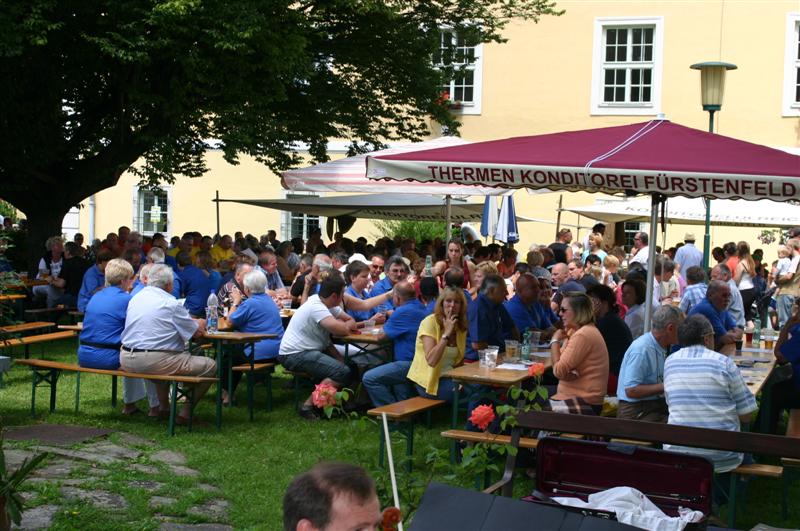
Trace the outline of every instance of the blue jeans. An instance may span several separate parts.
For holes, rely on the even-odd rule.
[[[451,404],[454,398],[455,385],[457,385],[451,378],[440,378],[437,394],[433,395],[427,393],[423,387],[417,384],[415,386],[420,396],[427,398],[443,400]]]
[[[411,398],[415,392],[406,377],[411,365],[411,361],[396,361],[375,367],[365,372],[362,378],[363,384],[375,406],[382,406]]]

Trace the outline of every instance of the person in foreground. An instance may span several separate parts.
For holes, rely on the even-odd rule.
[[[436,304],[434,313],[423,320],[420,325],[416,340],[414,357],[407,377],[416,384],[417,390],[422,397],[442,399],[452,403],[455,383],[450,378],[441,378],[441,374],[463,363],[466,347],[467,336],[466,299],[462,289],[448,287],[443,290]]]
[[[119,258],[110,260],[103,264],[105,288],[94,294],[88,302],[85,313],[78,351],[79,366],[98,369],[117,370],[120,366],[120,337],[124,329],[127,310],[131,296],[128,292],[133,281],[134,272],[132,266],[124,260]],[[135,404],[145,396],[145,383],[140,379],[123,377],[123,400],[125,404],[122,414],[131,415],[141,413]],[[146,382],[150,407],[150,416],[158,417],[159,405],[153,382]],[[101,251],[101,255],[108,251]]]
[[[336,462],[322,462],[292,480],[283,498],[283,531],[376,531],[382,520],[379,502],[374,482],[364,469],[352,464]]]
[[[186,350],[186,343],[189,339],[202,336],[205,330],[205,320],[192,318],[186,308],[172,296],[173,270],[165,264],[156,264],[150,270],[146,286],[129,302],[124,330],[121,336],[120,363],[122,369],[133,373],[211,377],[216,375],[216,362],[203,356],[193,356]],[[195,388],[193,404],[186,402],[176,420],[176,424],[186,424],[194,406],[209,389],[211,383],[202,383]],[[169,383],[159,381],[156,385],[162,414],[168,411]]]
[[[551,355],[554,376],[560,380],[556,392],[549,401],[549,406],[553,411],[565,413],[600,414],[608,382],[609,364],[608,352],[602,336],[595,325],[595,319],[591,302],[588,296],[583,293],[566,293],[558,310],[565,328],[556,331],[551,342]]]
[[[756,406],[755,398],[748,388],[739,370],[731,358],[714,351],[715,333],[710,321],[700,313],[688,316],[678,328],[678,342],[685,347],[666,358],[664,370],[664,391],[669,411],[668,424],[736,431],[741,431],[741,423],[748,423]],[[713,462],[715,474],[728,473],[743,463],[744,454],[734,452],[684,447],[673,445],[664,445],[664,449],[704,456]],[[729,482],[723,477],[715,476],[715,485],[724,491]]]

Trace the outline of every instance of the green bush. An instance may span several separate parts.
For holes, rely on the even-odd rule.
[[[383,220],[374,222],[378,232],[372,235],[377,238],[384,237],[393,238],[397,236],[404,238],[413,238],[418,242],[426,240],[432,240],[436,238],[445,238],[446,234],[446,226],[445,222],[433,222],[400,220]],[[459,228],[453,227],[452,235],[457,237],[460,236]]]

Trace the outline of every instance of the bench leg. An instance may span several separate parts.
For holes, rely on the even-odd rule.
[[[32,383],[31,406],[31,417],[35,419],[36,411],[35,407],[36,395],[36,390],[38,379],[38,375],[35,369],[31,367],[32,379]]]
[[[254,371],[252,370],[247,372],[247,393],[249,421],[252,422],[254,419],[254,387],[255,383],[254,378]]]
[[[386,441],[384,432],[381,426],[379,426],[379,456],[378,463],[380,468],[384,468],[384,463],[385,445],[391,443]]]
[[[29,359],[30,355],[29,349],[29,345],[25,343],[24,348],[24,353],[25,359]]]
[[[728,527],[735,528],[736,513],[737,505],[737,497],[738,483],[739,483],[737,475],[731,472],[730,475],[730,486],[728,504]]]
[[[50,412],[53,413],[56,408],[56,398],[57,382],[59,375],[60,371],[56,370],[50,370]]]
[[[175,425],[177,406],[177,389],[178,383],[173,381],[174,382],[170,382],[170,412],[168,426],[168,435],[174,436],[175,430]]]
[[[414,436],[414,421],[413,419],[408,422],[406,427],[404,431],[406,436],[406,471],[411,474],[413,466]]]
[[[113,375],[115,376],[112,376],[112,389],[111,402],[112,408],[116,408],[117,406],[117,389],[118,391],[117,382],[117,376]]]
[[[80,372],[76,372],[76,382],[75,401],[75,405],[74,412],[77,414],[79,411],[80,396],[81,374]]]
[[[271,412],[273,407],[272,400],[272,370],[268,369],[266,372],[266,379],[265,383],[266,391],[266,411]]]

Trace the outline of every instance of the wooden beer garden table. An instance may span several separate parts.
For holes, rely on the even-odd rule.
[[[221,430],[222,406],[222,394],[223,362],[224,350],[223,346],[228,345],[250,345],[250,355],[254,358],[254,347],[255,343],[262,340],[276,337],[276,334],[250,333],[246,332],[226,331],[232,330],[232,326],[225,318],[220,318],[218,325],[218,332],[212,333],[205,332],[202,337],[212,341],[214,345],[214,350],[217,367],[217,374],[218,382],[217,386],[216,419],[216,424],[217,430]],[[229,391],[232,386],[232,371],[228,371],[228,375]]]
[[[353,357],[370,352],[366,347],[373,346],[386,346],[389,353],[388,361],[391,361],[392,355],[391,354],[392,341],[388,338],[382,335],[383,329],[383,325],[377,325],[368,329],[362,329],[363,331],[339,338],[345,344],[345,361],[351,358],[349,351],[351,345],[358,349],[353,355]]]

